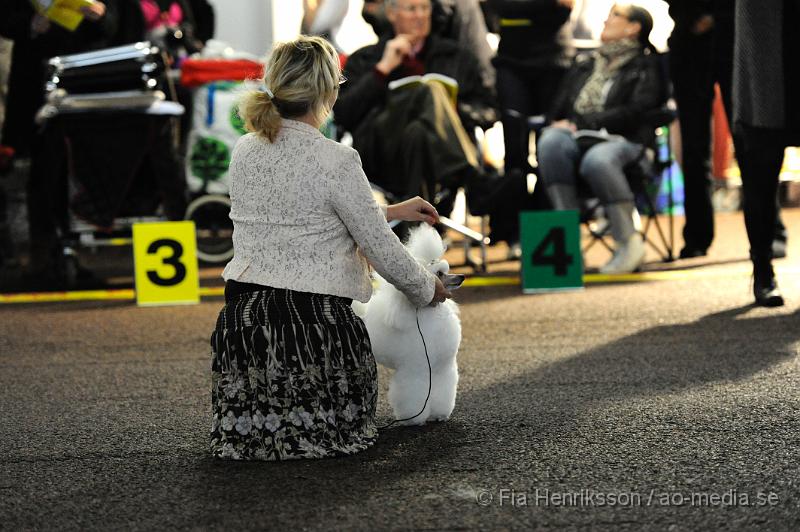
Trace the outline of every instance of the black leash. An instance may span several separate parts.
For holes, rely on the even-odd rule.
[[[429,373],[429,385],[427,395],[423,407],[418,413],[411,417],[395,420],[388,424],[377,428],[379,430],[384,430],[399,422],[412,420],[420,415],[424,412],[431,394],[432,382],[432,370],[426,344],[421,329],[419,322],[419,315],[418,317],[419,308],[416,311],[416,324],[423,344],[424,350],[428,365]]]

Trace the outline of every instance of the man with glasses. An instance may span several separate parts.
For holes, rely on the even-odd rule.
[[[439,204],[440,212],[450,212],[452,193],[461,185],[466,185],[471,209],[477,215],[483,206],[478,206],[478,188],[486,183],[468,134],[476,125],[489,126],[495,121],[491,89],[483,85],[476,58],[454,42],[431,33],[431,0],[386,0],[386,14],[393,31],[382,37],[379,42],[356,51],[345,64],[345,76],[349,81],[342,86],[334,112],[335,121],[353,134],[353,145],[361,156],[365,171],[370,180],[400,199],[420,194]],[[442,74],[458,82],[455,110],[436,82],[389,90],[390,83],[406,77],[431,73]]]

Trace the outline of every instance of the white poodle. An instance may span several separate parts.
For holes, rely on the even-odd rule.
[[[416,309],[404,295],[380,276],[376,276],[378,285],[376,291],[366,307],[360,311],[368,330],[374,354],[378,363],[395,370],[390,382],[388,397],[396,419],[407,425],[422,425],[429,419],[439,421],[448,420],[454,407],[458,377],[456,358],[461,338],[461,328],[457,304],[450,299],[441,304]],[[438,233],[429,226],[423,224],[411,231],[407,246],[411,254],[430,271],[436,274],[447,288],[454,289],[463,284],[464,276],[449,274],[449,265],[443,258],[445,247]],[[430,396],[423,411],[430,384]]]

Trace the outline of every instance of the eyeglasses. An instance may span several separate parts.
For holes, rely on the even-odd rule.
[[[407,5],[397,5],[396,8],[397,10],[405,12],[409,14],[413,14],[414,12],[418,12],[421,14],[430,14],[432,10],[432,7],[430,3],[425,4]]]

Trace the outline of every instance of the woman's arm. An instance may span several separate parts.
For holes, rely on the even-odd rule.
[[[417,306],[425,306],[435,301],[437,284],[438,279],[413,258],[389,227],[383,213],[374,198],[366,177],[363,172],[357,152],[349,149],[343,153],[342,161],[337,161],[336,174],[330,184],[330,191],[333,208],[364,255],[379,274],[390,282]]]

